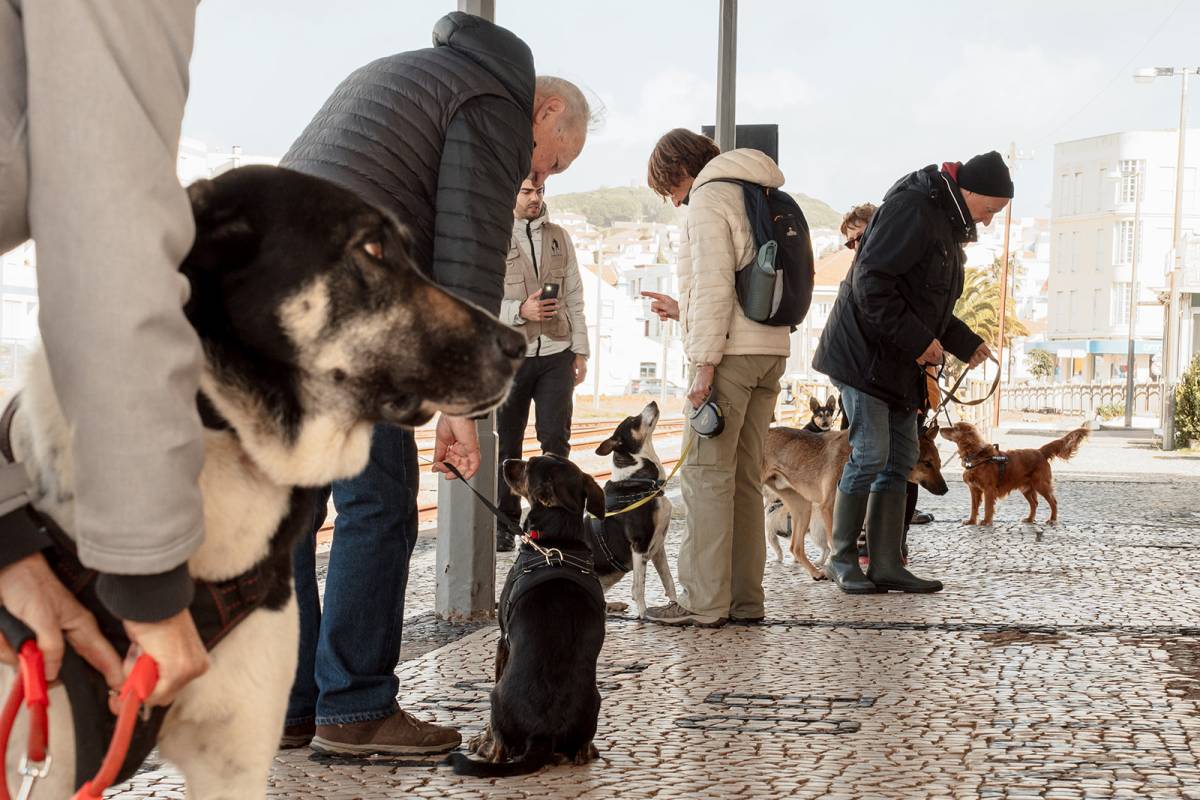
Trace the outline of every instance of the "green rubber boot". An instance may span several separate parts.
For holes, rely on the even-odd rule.
[[[898,591],[912,593],[930,593],[939,591],[944,587],[940,581],[917,578],[902,565],[902,541],[906,508],[906,494],[901,493],[870,493],[867,508],[867,535],[870,560],[866,576],[881,591]]]
[[[833,515],[832,550],[825,568],[827,574],[843,592],[850,594],[862,594],[875,593],[879,590],[864,574],[859,566],[857,540],[867,513],[869,495],[849,495],[838,490]]]

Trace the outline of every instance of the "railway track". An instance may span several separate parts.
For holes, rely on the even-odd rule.
[[[583,449],[602,443],[625,417],[583,421],[572,425],[571,443],[573,450],[581,450],[580,455],[591,455]],[[682,416],[661,418],[656,428],[656,444],[661,449],[674,449],[682,434],[685,421]],[[419,456],[422,460],[420,467],[422,473],[430,473],[432,465],[426,462],[432,459],[434,451],[434,432],[432,428],[423,428],[416,431]],[[436,490],[426,490],[421,492],[427,499],[418,499],[418,516],[421,524],[437,521],[437,509]],[[528,426],[523,442],[523,456],[528,457],[540,454],[540,449],[533,426]],[[800,418],[800,410],[788,409],[775,424],[795,425]],[[605,458],[605,465],[591,472],[592,477],[601,483],[611,477],[611,468]],[[678,455],[662,457],[662,464],[669,472],[678,461]],[[332,515],[321,530],[327,537],[332,531]]]

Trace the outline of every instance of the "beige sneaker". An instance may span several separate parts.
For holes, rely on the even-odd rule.
[[[693,625],[697,627],[715,628],[724,626],[729,620],[725,617],[720,617],[697,614],[673,601],[665,606],[648,608],[643,619],[648,621],[666,625],[683,626]]]
[[[377,720],[339,725],[318,725],[310,746],[314,750],[324,753],[348,756],[367,756],[375,754],[403,754],[422,755],[443,754],[455,749],[461,742],[461,736],[455,729],[422,721],[401,709],[391,716]]]

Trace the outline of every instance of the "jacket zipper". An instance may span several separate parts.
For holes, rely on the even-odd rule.
[[[528,221],[526,228],[527,238],[529,242],[531,260],[535,276],[540,281],[540,276],[532,232],[532,221]],[[540,357],[540,353],[542,341],[542,335],[538,335],[535,352],[535,357]]]

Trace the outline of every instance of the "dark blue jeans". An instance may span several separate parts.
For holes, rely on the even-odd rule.
[[[399,683],[394,671],[399,660],[409,562],[417,537],[417,496],[419,481],[416,443],[411,431],[381,424],[374,429],[368,465],[359,476],[332,484],[332,494],[337,514],[322,608],[315,572],[316,533],[325,519],[323,503],[311,534],[299,543],[292,557],[300,618],[299,661],[289,700],[286,724],[293,725],[314,721],[320,725],[360,722],[388,717],[398,708],[396,699]]]
[[[838,489],[845,494],[866,494],[872,492],[895,493],[903,494],[907,492],[908,475],[919,458],[916,412],[892,409],[886,402],[859,390],[836,382],[849,423],[849,440],[851,447],[851,456],[843,471]]]

